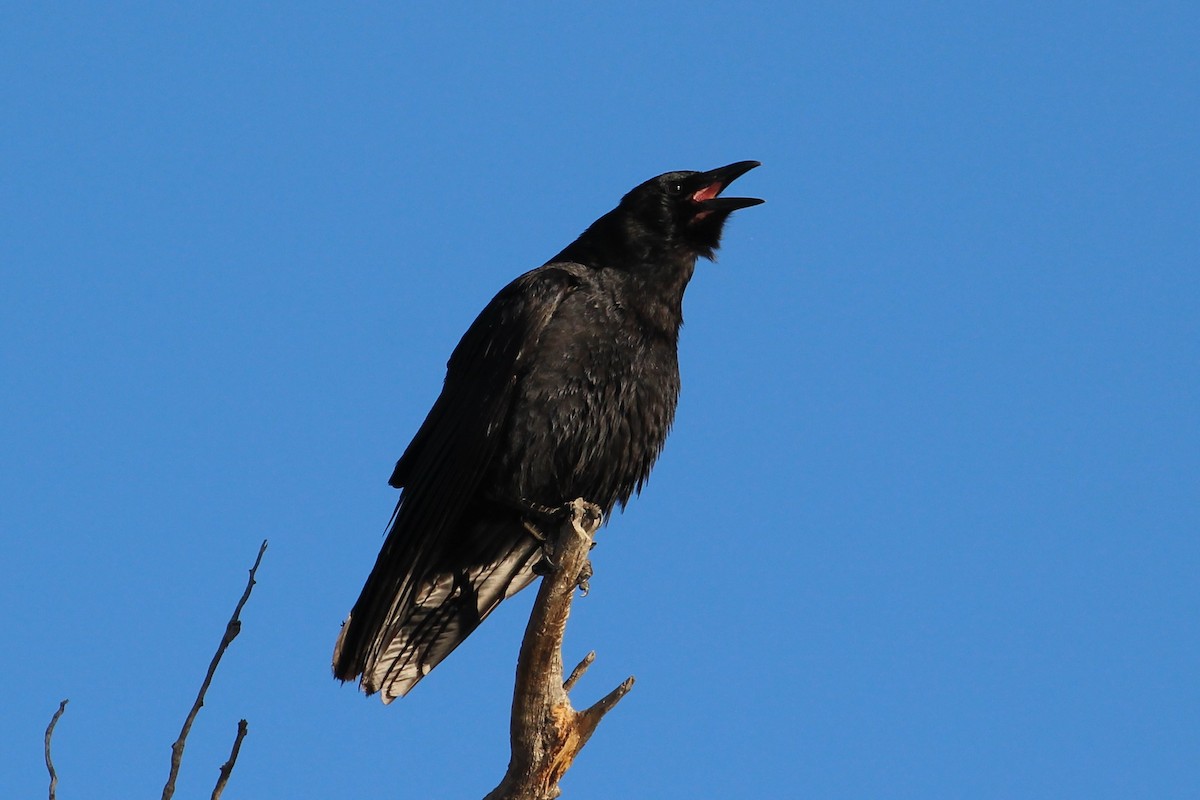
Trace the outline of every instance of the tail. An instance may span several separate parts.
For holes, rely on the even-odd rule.
[[[344,681],[357,678],[366,694],[380,693],[384,704],[404,695],[474,631],[500,602],[527,586],[534,578],[533,566],[540,556],[540,543],[530,535],[513,515],[467,515],[449,546],[431,547],[425,542],[400,542],[398,547],[389,549],[390,539],[401,532],[394,529],[338,637],[333,656],[334,676]]]

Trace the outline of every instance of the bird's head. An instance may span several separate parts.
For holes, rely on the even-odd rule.
[[[734,180],[761,164],[756,161],[742,161],[705,172],[687,171],[669,172],[649,180],[630,191],[622,200],[616,211],[623,215],[633,237],[662,244],[693,257],[700,256],[712,259],[719,244],[723,227],[729,215],[735,210],[764,203],[759,198],[725,197],[719,196]]]

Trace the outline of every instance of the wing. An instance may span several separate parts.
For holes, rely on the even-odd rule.
[[[472,624],[431,662],[403,635],[420,618],[421,639],[438,642],[438,631],[430,632],[429,619],[453,618],[453,614],[430,612],[450,598],[436,588],[445,581],[445,564],[454,563],[469,531],[484,489],[481,485],[501,446],[523,360],[531,353],[563,299],[581,283],[577,265],[549,265],[525,274],[504,288],[477,317],[449,358],[443,391],[392,473],[391,484],[404,487],[381,552],[340,635],[334,653],[334,674],[345,681],[364,674],[363,688],[369,692],[379,687],[373,676],[411,670],[412,664],[391,664],[397,659],[415,663],[420,677],[474,628]],[[479,619],[509,592],[503,589]]]

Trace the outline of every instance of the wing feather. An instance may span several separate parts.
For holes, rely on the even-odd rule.
[[[523,275],[500,292],[475,320],[449,358],[443,391],[394,469],[390,483],[403,488],[379,556],[334,648],[334,675],[346,681],[362,675],[361,685],[368,694],[383,688],[385,702],[404,693],[466,637],[499,602],[532,581],[531,565],[538,547],[511,512],[498,524],[487,494],[486,479],[504,439],[522,365],[563,300],[578,284],[577,265],[548,265]]]

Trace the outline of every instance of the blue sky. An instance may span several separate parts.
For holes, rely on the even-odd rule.
[[[175,737],[263,537],[271,543],[244,618],[190,739],[177,797],[207,796],[242,716],[251,728],[225,797],[482,797],[504,774],[514,658],[531,597],[513,599],[409,697],[386,708],[329,678],[330,647],[377,551],[395,496],[384,482],[438,391],[449,350],[494,291],[557,251],[635,184],[662,171],[762,160],[738,190],[768,201],[734,216],[717,265],[701,264],[687,296],[680,356],[684,387],[675,430],[644,494],[601,532],[590,596],[575,607],[566,656],[600,655],[575,695],[582,703],[634,673],[637,687],[604,723],[563,784],[569,797],[1182,798],[1200,794],[1200,146],[1200,11],[1193,3],[819,4],[503,4],[204,5],[9,4],[0,15],[0,550],[5,685],[0,691],[0,796],[31,797],[46,791],[40,737],[60,698],[72,699],[55,737],[60,797],[158,796]]]

